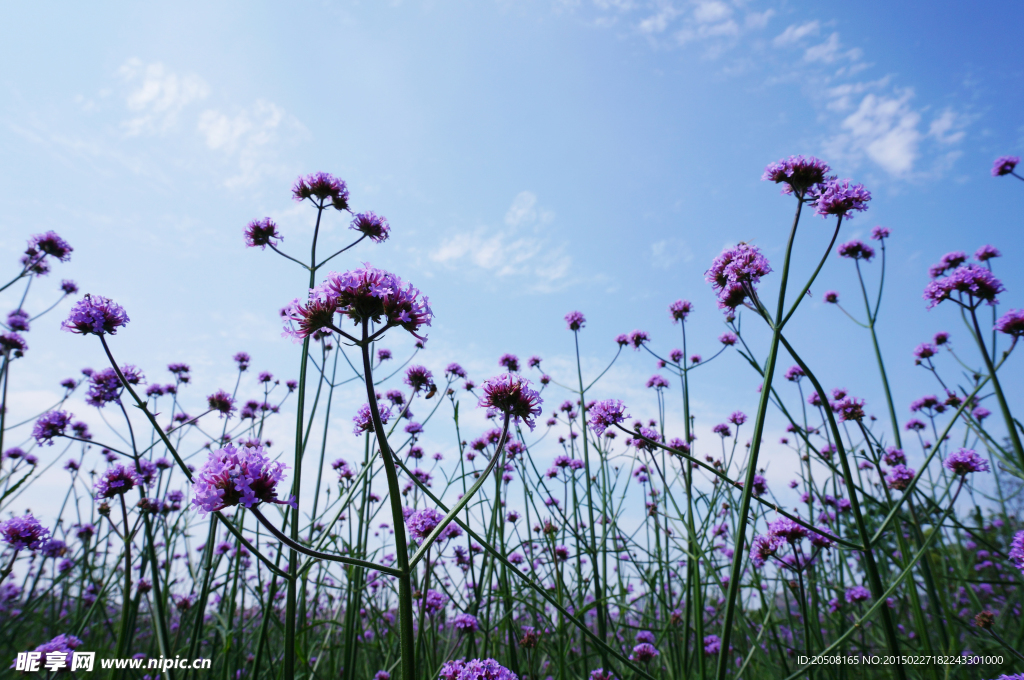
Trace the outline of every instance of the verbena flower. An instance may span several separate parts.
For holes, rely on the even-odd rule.
[[[14,550],[21,550],[26,549],[34,551],[39,550],[46,543],[50,536],[49,530],[43,527],[31,513],[26,514],[12,518],[0,523],[0,539]]]
[[[705,655],[712,655],[719,654],[721,650],[721,639],[716,635],[711,634],[704,637],[703,642],[703,647]]]
[[[759,535],[754,538],[751,546],[750,557],[752,565],[756,568],[760,568],[764,566],[769,558],[773,555],[782,547],[784,540],[780,537],[772,535],[766,536]]]
[[[223,390],[219,390],[207,397],[209,409],[217,411],[222,415],[230,417],[231,413],[235,411],[234,400],[230,394]]]
[[[982,263],[994,258],[1001,257],[1001,251],[990,245],[983,245],[974,253],[974,258]]]
[[[802,368],[798,365],[794,365],[787,370],[784,376],[787,381],[794,382],[799,382],[805,374]]]
[[[66,295],[70,295],[78,292],[79,289],[77,284],[72,280],[62,280],[61,285],[61,289]]]
[[[906,463],[906,458],[902,449],[899,449],[893,446],[887,448],[883,458],[885,463],[890,466],[893,466]]]
[[[72,665],[73,656],[73,651],[82,644],[82,640],[73,635],[61,634],[50,640],[36,647],[33,651],[41,654],[41,663],[45,668],[46,664],[60,660],[63,665],[60,671],[69,671]],[[14,663],[11,668],[15,667]]]
[[[929,268],[929,274],[930,278],[935,279],[949,271],[954,269],[968,260],[967,256],[965,252],[961,251],[954,251],[943,256],[938,263]]]
[[[515,421],[523,420],[532,432],[535,426],[535,417],[541,414],[541,405],[543,401],[538,392],[530,388],[530,381],[516,374],[507,373],[485,381],[483,387],[484,395],[480,402],[481,407],[492,409],[508,415]]]
[[[998,319],[995,325],[995,330],[1017,338],[1024,336],[1024,309],[1018,310],[1011,310]]]
[[[902,491],[906,489],[913,480],[916,474],[914,470],[909,468],[902,464],[897,464],[891,468],[886,478],[889,488]]]
[[[360,213],[355,216],[349,228],[359,232],[370,238],[373,242],[381,243],[389,239],[390,229],[387,219],[369,211],[364,213]]]
[[[648,388],[652,388],[661,389],[669,387],[669,382],[663,377],[659,375],[654,375],[648,380],[646,385]]]
[[[839,293],[833,290],[827,290],[823,297],[824,303],[837,304],[839,300]]]
[[[572,311],[565,316],[565,320],[567,324],[567,328],[572,331],[577,331],[583,328],[585,324],[585,317],[580,311]]]
[[[705,280],[712,284],[718,297],[718,306],[722,309],[731,310],[740,305],[754,290],[754,286],[759,283],[760,279],[772,271],[769,263],[757,247],[744,242],[734,247],[725,249],[713,262],[711,267],[705,273]]]
[[[24,355],[28,348],[27,342],[17,333],[12,332],[0,334],[0,353],[6,354],[10,353],[15,357],[19,358]]]
[[[373,432],[374,428],[369,404],[364,404],[359,410],[353,420],[355,427],[353,431],[357,437],[365,432]],[[386,424],[393,415],[389,407],[385,405],[378,405],[379,414],[382,424]]]
[[[1004,156],[997,158],[993,165],[991,172],[992,176],[995,177],[1011,174],[1020,161],[1020,158],[1015,156]]]
[[[926,287],[923,297],[929,301],[928,310],[945,300],[950,299],[964,307],[973,308],[983,301],[993,305],[997,303],[997,295],[1005,290],[1003,285],[987,268],[972,264],[958,266],[949,276],[931,281]]]
[[[53,438],[64,435],[66,428],[71,424],[72,414],[65,411],[52,411],[45,414],[38,419],[34,425],[32,435],[40,445],[46,444],[53,446]]]
[[[45,233],[34,235],[29,239],[26,254],[34,256],[38,254],[49,255],[63,262],[70,260],[70,254],[74,249],[57,234],[51,230]]]
[[[489,659],[455,660],[446,662],[440,669],[438,680],[518,680],[518,676],[509,670],[502,667],[497,661]]]
[[[797,543],[809,534],[808,530],[801,525],[786,517],[781,517],[769,523],[768,528],[770,536],[781,538],[791,544]]]
[[[871,597],[870,591],[866,588],[862,586],[854,586],[846,590],[844,597],[848,603],[854,603],[869,600]]]
[[[94,487],[97,498],[112,498],[118,495],[122,495],[133,488],[143,484],[143,480],[137,471],[124,465],[116,464],[109,468],[100,475]]]
[[[871,236],[872,240],[883,240],[891,235],[891,231],[889,228],[882,226],[877,226],[872,229]]]
[[[606,429],[616,424],[624,422],[630,416],[625,413],[625,405],[619,400],[609,399],[598,402],[589,408],[590,420],[590,424],[596,435],[601,436]]]
[[[840,416],[840,421],[856,421],[864,419],[863,407],[865,403],[863,399],[857,399],[853,397],[847,396],[843,398],[835,401],[830,404],[831,409]]]
[[[418,392],[423,389],[427,389],[434,384],[432,374],[426,367],[417,365],[407,369],[404,382],[412,388],[414,392]]]
[[[692,312],[693,306],[691,302],[686,300],[677,300],[671,304],[669,310],[674,323],[685,321],[689,314]]]
[[[279,462],[271,462],[262,446],[244,446],[237,448],[229,443],[225,448],[211,452],[206,463],[196,476],[194,483],[195,496],[192,502],[202,515],[236,505],[251,508],[262,502],[293,504],[294,500],[286,502],[277,499],[276,485],[282,480],[286,466]]]
[[[716,425],[712,428],[712,432],[719,435],[723,438],[727,438],[731,436],[731,431],[727,424],[722,423]]]
[[[72,308],[67,319],[61,325],[62,329],[73,333],[102,335],[107,334],[115,335],[117,329],[126,325],[130,320],[124,309],[108,298],[100,296],[92,296],[87,294],[83,299],[76,303]]]
[[[943,463],[944,467],[958,475],[963,476],[969,473],[990,471],[989,463],[979,455],[976,451],[970,449],[960,448],[947,457]]]
[[[875,250],[863,242],[854,240],[840,245],[837,251],[839,256],[851,259],[869,261],[875,256]]]
[[[832,215],[853,219],[852,211],[865,211],[867,207],[867,202],[871,200],[871,195],[862,184],[853,184],[848,180],[829,179],[811,188],[808,192],[811,204],[816,208],[816,213],[823,218]]]
[[[649,342],[649,336],[645,331],[635,330],[630,335],[629,333],[628,344],[632,345],[637,352],[645,343]]]
[[[913,352],[913,355],[919,360],[918,363],[922,360],[930,358],[938,353],[938,349],[935,345],[928,343],[922,343],[917,346]]]
[[[245,241],[247,247],[260,247],[264,250],[267,245],[276,246],[283,237],[277,232],[277,226],[269,216],[261,220],[254,220],[248,224],[245,230]]]
[[[412,538],[418,541],[426,539],[429,535],[440,523],[445,516],[433,508],[425,508],[413,512],[406,520],[406,525]],[[462,535],[462,530],[453,523],[448,525],[438,538],[445,539]]]
[[[323,201],[330,200],[334,208],[338,210],[344,210],[348,209],[349,192],[344,181],[324,172],[317,172],[297,179],[292,190],[294,200],[299,201],[315,197]]]
[[[518,356],[506,353],[499,358],[498,365],[506,369],[507,372],[514,373],[519,371],[520,367]]]
[[[654,646],[649,643],[640,643],[634,647],[629,657],[630,660],[638,661],[642,663],[646,663],[650,661],[654,658],[660,655],[660,653]]]
[[[735,334],[730,332],[726,332],[718,338],[720,343],[726,346],[733,346],[738,342],[738,338]]]
[[[802,194],[809,188],[824,181],[830,169],[826,163],[812,156],[805,158],[801,155],[797,155],[769,164],[762,175],[761,180],[787,184],[782,193],[793,193]]]
[[[7,325],[12,331],[21,332],[26,332],[30,330],[30,316],[24,309],[16,309],[9,313],[7,317]]]
[[[453,618],[452,623],[453,628],[461,632],[475,632],[480,628],[476,617],[467,613],[460,613]]]
[[[1017,532],[1012,540],[1008,556],[1011,562],[1018,569],[1024,574],[1024,529]]]

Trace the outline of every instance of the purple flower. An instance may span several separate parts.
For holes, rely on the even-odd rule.
[[[805,376],[803,369],[799,365],[794,365],[787,370],[784,376],[787,381],[794,382],[799,382],[801,378]]]
[[[294,200],[299,201],[316,197],[322,202],[329,198],[336,210],[343,210],[348,209],[349,192],[344,181],[324,172],[318,172],[297,179],[292,190]]]
[[[30,315],[22,309],[16,309],[8,314],[7,319],[7,324],[10,330],[17,332],[26,332],[30,330]]]
[[[142,485],[143,481],[136,470],[116,463],[101,474],[94,487],[97,498],[112,498],[118,495],[122,495],[136,486]]]
[[[939,351],[935,345],[927,343],[922,343],[916,347],[912,354],[919,360],[924,360],[936,355]]]
[[[947,457],[943,464],[947,469],[958,475],[963,476],[969,473],[990,471],[989,463],[973,450],[960,448]]]
[[[871,194],[860,184],[851,184],[849,180],[828,179],[809,190],[810,203],[816,208],[816,213],[825,219],[829,215],[835,215],[852,219],[851,211],[863,211],[867,209],[867,202],[871,200]]]
[[[671,304],[669,310],[674,322],[677,323],[681,321],[685,321],[687,317],[692,310],[693,306],[691,302],[686,300],[678,300]]]
[[[465,379],[467,375],[464,369],[457,363],[450,363],[446,369],[446,374],[454,378],[460,378]]]
[[[648,388],[652,388],[661,389],[669,387],[669,382],[663,377],[659,375],[654,375],[647,381],[646,385]]]
[[[948,276],[930,282],[925,289],[923,297],[929,301],[928,310],[947,299],[952,299],[960,305],[971,308],[984,301],[992,305],[997,303],[996,295],[1005,290],[1003,284],[986,268],[971,264],[967,264],[958,267]],[[959,293],[956,299],[952,297],[952,293]],[[968,299],[964,301],[964,293]]]
[[[1024,529],[1016,533],[1011,543],[1011,547],[1008,555],[1014,566],[1024,574]]]
[[[442,611],[447,603],[449,598],[445,595],[433,589],[428,589],[426,593],[420,602],[422,608],[424,609],[428,616],[432,616]]]
[[[387,240],[390,232],[390,228],[387,219],[369,211],[364,213],[360,213],[355,216],[350,226],[350,229],[360,232],[376,243],[381,243]]]
[[[848,603],[854,603],[869,600],[871,596],[869,590],[862,586],[855,586],[848,589],[845,594],[845,598]]]
[[[590,423],[596,435],[601,436],[606,429],[616,424],[624,422],[629,416],[625,412],[625,405],[619,400],[610,399],[598,402],[589,408],[590,418]]]
[[[86,404],[100,408],[109,403],[118,402],[121,388],[121,382],[116,372],[111,367],[93,373],[89,380],[89,385],[86,395]]]
[[[650,661],[655,657],[660,655],[660,653],[654,646],[649,643],[640,643],[634,647],[629,657],[630,660],[638,661],[642,663],[646,663]]]
[[[703,641],[704,653],[708,655],[712,655],[720,653],[721,649],[721,642],[718,636],[713,634],[704,637]]]
[[[961,251],[954,251],[943,256],[938,263],[929,268],[929,274],[930,278],[935,279],[949,271],[954,269],[967,261],[967,256],[965,252]]]
[[[76,283],[72,280],[62,280],[61,285],[61,289],[66,295],[70,295],[78,292],[79,289]]]
[[[915,477],[916,473],[913,469],[908,468],[902,464],[897,464],[891,468],[887,477],[887,483],[890,489],[898,490],[902,491],[906,489]]]
[[[61,325],[62,329],[73,333],[101,335],[107,333],[114,335],[117,329],[126,325],[130,320],[124,309],[108,298],[86,294],[84,298],[74,305],[68,317]]]
[[[974,258],[982,263],[994,258],[1001,257],[1001,251],[990,245],[983,245],[974,253]]]
[[[391,680],[391,675],[388,671],[384,670],[378,670],[373,677],[373,680]]]
[[[831,290],[827,290],[823,297],[823,301],[827,303],[833,304],[837,304],[839,300],[839,295],[837,291]]]
[[[839,245],[837,252],[839,256],[851,259],[869,261],[874,257],[875,251],[868,245],[860,241],[855,240]]]
[[[1004,156],[997,158],[993,165],[991,172],[992,176],[995,177],[1007,175],[1013,173],[1014,169],[1020,163],[1020,158],[1015,156]]]
[[[736,411],[731,414],[728,419],[729,422],[737,426],[737,427],[743,425],[747,421],[748,417],[744,413],[740,411]]]
[[[645,643],[654,644],[656,640],[654,634],[650,631],[639,631],[635,637],[635,641],[638,643]]]
[[[429,508],[414,511],[406,520],[406,525],[412,538],[418,541],[422,541],[427,538],[432,531],[440,524],[444,517],[441,513],[436,510]],[[450,524],[439,538],[448,538],[449,530],[457,526]]]
[[[895,447],[888,447],[884,456],[884,461],[887,465],[892,466],[903,464],[907,461],[903,450]]]
[[[70,254],[74,249],[57,234],[51,230],[43,234],[38,234],[31,237],[28,242],[27,255],[34,257],[40,253],[54,257],[63,262],[70,260]]]
[[[863,407],[865,403],[863,399],[847,396],[831,403],[830,406],[833,412],[839,414],[841,421],[858,421],[864,419],[864,415]]]
[[[194,483],[195,496],[192,502],[202,515],[236,505],[251,508],[261,502],[288,504],[277,499],[276,486],[283,478],[283,473],[287,466],[279,462],[271,462],[262,446],[236,448],[229,444],[224,448],[211,452],[206,463],[196,476]]]
[[[715,425],[712,429],[712,432],[719,435],[723,438],[731,437],[731,432],[730,428],[725,423]]]
[[[512,373],[518,372],[520,368],[519,360],[517,356],[505,353],[498,361],[499,366],[505,368],[507,372]]]
[[[717,295],[719,308],[731,310],[741,304],[753,291],[760,278],[772,271],[768,261],[756,246],[742,243],[732,248],[727,248],[713,262],[711,267],[705,273],[705,280],[713,285]]]
[[[572,311],[565,316],[565,320],[567,324],[567,328],[572,331],[577,331],[583,328],[585,324],[585,317],[580,311]]]
[[[33,551],[41,549],[49,538],[50,534],[49,530],[43,527],[32,514],[26,513],[25,515],[17,516],[0,523],[0,540],[17,550],[28,549]]]
[[[758,535],[753,539],[750,554],[751,563],[756,568],[762,568],[766,563],[768,558],[775,554],[784,542],[782,538],[775,536],[762,536]]]
[[[72,414],[64,411],[52,411],[45,414],[38,419],[34,426],[32,435],[40,445],[47,444],[53,446],[53,437],[63,436],[66,428],[71,424]]]
[[[72,652],[83,643],[80,639],[72,635],[60,634],[51,640],[36,647],[33,651],[41,654],[41,662],[44,668],[51,663],[55,663],[59,660],[61,664],[60,670],[69,671],[72,665]],[[12,669],[16,664],[12,664]]]
[[[8,333],[0,334],[0,353],[12,353],[16,357],[21,357],[28,348],[26,341],[17,333],[12,332]]]
[[[473,615],[466,613],[460,613],[453,618],[452,625],[455,629],[461,632],[476,632],[479,628],[478,620]]]
[[[372,421],[371,411],[368,404],[364,404],[353,418],[355,424],[354,433],[357,437],[365,432],[373,432],[374,427]],[[382,424],[386,424],[390,419],[392,415],[390,408],[385,405],[379,405],[379,413]]]
[[[1011,310],[998,319],[995,325],[995,330],[1012,336],[1018,338],[1024,335],[1024,308],[1017,310]]]
[[[768,165],[761,180],[787,184],[782,193],[790,193],[795,192],[800,196],[809,188],[824,181],[827,174],[830,170],[829,166],[822,161],[812,156],[805,158],[800,154]]]
[[[726,346],[731,346],[735,345],[738,340],[737,336],[731,332],[727,332],[719,337],[719,342]]]
[[[496,410],[508,415],[515,421],[523,420],[532,432],[535,426],[535,417],[541,414],[541,405],[543,401],[538,392],[532,389],[528,380],[512,373],[507,373],[485,381],[483,387],[484,395],[480,402],[481,407]]]
[[[635,350],[639,350],[645,343],[649,342],[649,336],[645,331],[635,330],[628,336],[628,344],[631,344]]]
[[[222,416],[226,416],[230,417],[231,413],[236,410],[234,404],[234,400],[230,394],[222,389],[207,397],[208,401],[208,405],[210,409],[220,412]]]
[[[991,412],[987,409],[983,407],[979,406],[974,409],[971,414],[974,418],[980,421],[990,416]]]
[[[283,238],[277,231],[277,225],[268,217],[261,220],[254,220],[248,224],[245,230],[245,241],[247,247],[260,247],[264,250],[267,245],[276,246]]]
[[[493,659],[480,659],[464,660],[456,659],[445,663],[440,670],[438,680],[518,680],[517,676],[509,670],[503,667]]]
[[[889,228],[881,226],[877,226],[872,229],[871,236],[871,240],[883,240],[891,235],[891,231]]]
[[[776,537],[784,540],[791,544],[797,543],[809,534],[808,530],[805,527],[786,517],[781,517],[769,523],[768,527],[770,536]]]

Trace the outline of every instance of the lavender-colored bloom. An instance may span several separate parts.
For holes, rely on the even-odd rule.
[[[678,300],[671,304],[669,310],[675,324],[686,319],[690,312],[691,313],[693,306],[691,302],[686,300]]]
[[[481,407],[495,410],[508,415],[515,421],[523,420],[532,432],[535,426],[535,418],[542,413],[541,405],[543,401],[538,392],[530,388],[530,381],[516,374],[507,373],[485,381],[483,387],[484,395],[480,402]]]
[[[756,568],[762,568],[770,557],[776,553],[782,546],[784,542],[782,538],[773,535],[765,536],[758,535],[754,538],[751,546],[750,557],[752,565]]]
[[[630,335],[629,333],[628,344],[632,345],[635,350],[639,350],[641,346],[649,342],[649,336],[645,331],[635,330]]]
[[[824,181],[830,169],[826,163],[812,156],[805,158],[801,154],[767,165],[761,180],[787,184],[782,193],[791,193],[795,191],[799,196],[809,188]]]
[[[927,343],[922,343],[913,351],[913,355],[919,360],[924,360],[936,355],[939,351],[935,345]]]
[[[863,399],[859,399],[849,396],[830,403],[831,410],[839,415],[841,421],[858,421],[864,419],[864,415],[863,407],[865,403]]]
[[[647,663],[660,654],[660,653],[654,646],[649,643],[640,643],[634,647],[629,657],[630,660],[638,661],[642,663]]]
[[[239,371],[246,371],[251,361],[250,355],[245,352],[239,352],[234,355],[233,359],[236,363],[238,367]]]
[[[995,325],[995,330],[1017,338],[1024,336],[1024,308],[1017,310],[1011,310],[998,319]]]
[[[719,342],[726,346],[732,346],[736,344],[739,338],[734,334],[730,332],[726,332],[721,336],[719,338]]]
[[[424,541],[429,535],[440,523],[444,517],[440,512],[431,508],[426,508],[415,511],[406,520],[406,525],[412,538],[418,541]],[[452,522],[439,535],[440,539],[454,538],[462,534],[462,530]]]
[[[460,378],[465,379],[467,375],[464,369],[457,363],[450,363],[446,369],[446,375],[452,376],[454,378]]]
[[[370,408],[368,404],[364,404],[353,418],[355,424],[354,433],[357,437],[365,432],[373,432],[374,427],[373,425]],[[382,424],[386,424],[390,419],[392,415],[390,408],[385,405],[378,405],[379,413]]]
[[[54,558],[61,557],[67,553],[67,546],[63,541],[56,539],[50,539],[41,546],[40,551],[43,556],[49,558]]]
[[[992,305],[997,303],[996,295],[1005,290],[1003,285],[987,268],[972,264],[958,266],[949,276],[932,281],[926,286],[923,297],[929,301],[928,310],[947,299],[952,299],[960,305],[970,308],[976,307],[982,300]],[[960,294],[955,298],[951,297],[954,292]],[[966,293],[967,300],[963,299]]]
[[[29,239],[26,254],[34,256],[40,253],[54,257],[60,261],[65,262],[70,260],[70,254],[74,249],[57,234],[52,231],[45,232],[47,233],[34,235]]]
[[[21,357],[28,348],[27,342],[18,333],[12,332],[0,334],[0,353],[6,354],[10,353],[15,357]]]
[[[872,229],[871,236],[871,240],[883,240],[891,235],[891,231],[889,228],[882,226],[877,226]]]
[[[831,290],[827,290],[823,297],[824,303],[837,304],[839,300],[839,295],[837,291]]]
[[[445,663],[440,669],[438,680],[518,680],[518,676],[509,670],[503,667],[493,659],[477,659],[467,660],[456,659]]]
[[[62,280],[61,285],[61,289],[64,294],[69,295],[77,293],[79,289],[77,284],[72,280]]]
[[[930,278],[935,279],[949,271],[954,269],[968,260],[967,256],[965,252],[961,251],[953,251],[943,256],[938,263],[929,268],[929,274]]]
[[[408,368],[403,382],[413,389],[413,392],[418,392],[423,389],[427,389],[434,384],[432,373],[426,367],[419,365]]]
[[[1018,569],[1024,574],[1024,529],[1016,533],[1011,543],[1011,547],[1008,554],[1010,560],[1014,565]]]
[[[118,495],[122,495],[134,487],[143,484],[143,479],[136,470],[117,463],[101,474],[94,487],[97,498],[112,498]]]
[[[883,458],[885,463],[890,466],[894,466],[903,464],[907,461],[903,450],[894,447],[887,448]]]
[[[61,325],[62,329],[73,333],[101,335],[107,333],[114,335],[117,329],[126,325],[130,320],[124,309],[107,297],[87,295],[72,307],[68,317]]]
[[[663,377],[659,375],[654,375],[647,381],[646,385],[648,388],[652,388],[661,389],[669,387],[669,382]]]
[[[769,263],[757,247],[744,242],[734,247],[725,249],[714,261],[705,274],[705,280],[713,285],[717,295],[719,308],[732,311],[749,296],[760,279],[772,271]]]
[[[989,463],[979,455],[976,451],[964,448],[960,448],[947,457],[943,464],[947,469],[958,475],[963,476],[969,473],[990,471]]]
[[[829,215],[835,215],[852,219],[851,211],[863,211],[867,209],[867,202],[871,200],[871,194],[860,184],[853,184],[848,180],[829,179],[808,190],[809,201],[816,209],[816,213],[825,219]]]
[[[51,640],[36,647],[33,651],[41,654],[41,662],[43,666],[60,661],[60,671],[69,671],[72,666],[73,651],[83,643],[80,639],[72,635],[60,634]],[[11,668],[16,667],[13,663]]]
[[[805,376],[803,369],[799,365],[794,365],[787,370],[784,376],[787,381],[794,382],[799,382],[801,378]]]
[[[824,548],[830,548],[835,544],[834,537],[827,529],[820,529],[808,533],[810,541],[815,547]]]
[[[222,415],[230,417],[231,413],[235,411],[234,400],[230,394],[222,389],[207,397],[209,409],[217,411]]]
[[[293,199],[299,201],[315,197],[323,201],[330,199],[334,208],[340,211],[348,209],[349,192],[344,181],[325,172],[317,172],[297,179],[292,189]]]
[[[724,438],[727,438],[731,436],[731,430],[726,424],[722,423],[716,425],[712,428],[712,432],[719,435]]]
[[[86,396],[86,401],[89,405],[101,408],[109,403],[118,402],[121,388],[121,382],[116,372],[111,367],[100,371],[95,372],[90,377],[90,381]]]
[[[194,483],[195,497],[192,502],[202,515],[236,505],[251,508],[262,502],[289,504],[277,499],[276,486],[282,479],[286,466],[279,462],[271,462],[262,446],[245,446],[237,448],[230,444],[223,448],[211,452],[206,463],[196,476]]]
[[[364,213],[360,213],[355,216],[349,228],[359,232],[370,238],[373,242],[382,243],[388,239],[390,232],[390,228],[387,219],[369,211]]]
[[[534,355],[529,358],[527,363],[530,368],[539,368],[542,361],[541,357]]]
[[[276,246],[283,237],[277,232],[277,226],[269,216],[261,220],[254,220],[248,224],[244,232],[246,245],[248,247],[260,247],[264,250],[267,245]]]
[[[373,675],[373,680],[391,680],[391,675],[388,671],[384,670],[379,670]]]
[[[507,372],[514,373],[519,371],[520,366],[518,357],[512,354],[505,353],[498,361],[499,366],[505,368]]]
[[[577,331],[583,328],[585,324],[585,317],[580,311],[572,311],[565,316],[565,320],[567,324],[567,328],[572,331]]]
[[[995,177],[1007,175],[1013,173],[1014,169],[1020,163],[1020,158],[1015,156],[1004,156],[997,158],[993,165],[991,172],[992,176]]]
[[[52,411],[45,414],[38,419],[34,426],[32,435],[40,445],[47,444],[53,446],[52,438],[64,435],[66,428],[71,424],[72,414],[64,411]]]
[[[616,424],[624,422],[629,416],[625,412],[625,405],[619,400],[610,399],[597,402],[589,409],[590,417],[590,424],[596,435],[601,436],[606,429]]]
[[[808,535],[808,531],[805,527],[786,517],[781,517],[769,523],[768,527],[770,536],[781,538],[791,544],[797,543]]]
[[[875,250],[863,242],[855,240],[842,244],[838,247],[837,254],[841,257],[869,262],[875,255]]]
[[[707,655],[714,655],[720,653],[721,649],[721,640],[717,635],[713,635],[704,636],[703,643],[704,653]]]
[[[428,589],[426,593],[420,602],[421,607],[423,608],[428,616],[432,616],[443,611],[445,606],[449,599],[446,595],[433,589]]]
[[[888,487],[895,490],[905,490],[913,480],[916,474],[915,470],[909,468],[902,464],[897,464],[891,468],[886,478]]]
[[[742,425],[747,421],[748,417],[744,413],[740,411],[735,411],[729,417],[727,421],[738,427]]]
[[[460,613],[453,618],[452,627],[461,632],[476,632],[479,628],[478,620],[473,615],[466,613]]]
[[[17,332],[26,332],[30,330],[30,315],[22,309],[17,309],[10,312],[7,317],[7,324],[10,330]]]
[[[862,586],[854,586],[846,590],[845,598],[848,603],[854,603],[869,600],[871,596],[869,590]]]
[[[43,527],[32,514],[26,513],[25,515],[17,516],[0,523],[0,539],[14,550],[28,549],[33,551],[41,549],[50,537],[50,531]]]
[[[587,680],[617,680],[611,671],[606,671],[602,668],[598,668],[590,672]]]
[[[635,642],[640,643],[646,643],[653,644],[657,641],[654,635],[651,631],[641,631],[636,634],[635,638]]]

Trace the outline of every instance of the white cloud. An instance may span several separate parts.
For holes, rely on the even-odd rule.
[[[830,143],[833,152],[839,155],[856,158],[864,154],[892,175],[906,175],[911,172],[918,157],[922,135],[918,127],[922,116],[910,106],[909,102],[914,93],[906,89],[897,98],[870,93],[865,96],[856,110],[842,121],[841,127],[845,132],[835,137]]]
[[[798,42],[810,35],[817,35],[820,28],[820,23],[816,20],[803,23],[798,25],[794,24],[787,27],[783,33],[775,37],[772,43],[777,47],[781,47],[790,45]]]
[[[960,118],[955,112],[950,109],[946,109],[940,116],[932,121],[929,127],[928,135],[933,137],[941,143],[946,144],[952,144],[961,141],[965,134],[961,128],[963,124]]]
[[[180,76],[165,69],[162,63],[145,64],[137,58],[131,58],[118,71],[125,82],[138,86],[127,95],[126,104],[134,116],[123,122],[122,126],[128,136],[164,132],[174,125],[180,112],[191,103],[205,98],[209,92],[209,87],[201,77],[192,74]]]
[[[831,63],[835,61],[838,56],[840,47],[839,34],[834,31],[825,42],[808,48],[805,52],[804,57],[805,61]]]
[[[650,34],[659,34],[665,31],[671,21],[677,17],[680,13],[672,4],[665,4],[659,8],[657,12],[643,20],[638,25],[638,29],[641,33]]]
[[[221,152],[237,160],[240,174],[226,179],[225,184],[230,187],[249,185],[275,169],[272,158],[276,145],[304,133],[304,126],[278,106],[270,102],[259,100],[252,106],[232,116],[216,110],[206,110],[199,116],[198,129],[210,149]]]
[[[732,8],[719,0],[707,0],[698,4],[693,13],[694,18],[699,24],[718,23],[728,19],[732,14]]]
[[[669,269],[679,262],[688,262],[692,261],[694,257],[691,249],[686,241],[674,238],[669,238],[651,244],[651,250],[652,262],[655,267],[662,269]]]

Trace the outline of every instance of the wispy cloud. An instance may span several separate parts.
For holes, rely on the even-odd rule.
[[[162,63],[145,64],[137,58],[130,58],[119,70],[120,77],[132,88],[124,100],[131,117],[122,122],[122,128],[128,136],[166,132],[175,125],[181,112],[190,104],[206,97],[209,93],[209,87],[203,79],[194,74],[178,75],[166,69]]]
[[[689,262],[693,260],[694,256],[692,251],[687,242],[681,239],[674,238],[670,238],[651,243],[651,253],[652,263],[656,268],[663,269],[669,269],[680,262]]]
[[[794,24],[789,26],[780,34],[773,39],[773,45],[780,47],[786,46],[798,43],[808,36],[817,35],[820,29],[820,23],[816,20],[798,24]]]
[[[208,148],[221,153],[237,162],[239,172],[225,180],[225,185],[231,188],[250,185],[267,175],[275,172],[279,166],[274,162],[279,148],[305,135],[305,129],[299,121],[275,104],[259,99],[255,104],[230,115],[214,109],[204,111],[199,117],[198,129]]]

